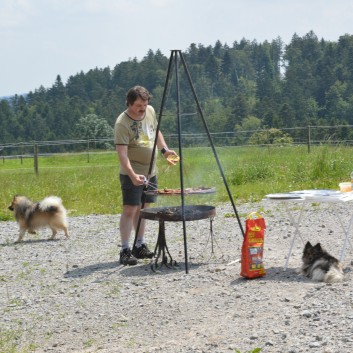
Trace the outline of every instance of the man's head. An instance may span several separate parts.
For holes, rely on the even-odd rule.
[[[147,89],[141,86],[134,86],[134,87],[130,89],[127,93],[126,100],[126,105],[128,106],[132,106],[137,99],[142,99],[143,101],[147,101],[147,103],[149,103],[151,98],[152,98],[151,94],[149,93]]]

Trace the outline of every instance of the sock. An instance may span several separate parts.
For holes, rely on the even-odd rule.
[[[121,242],[121,246],[123,250],[126,249],[130,248],[129,247],[129,240],[126,240]]]
[[[142,238],[138,238],[136,241],[136,246],[137,248],[141,247],[141,245],[145,244],[145,240],[144,237],[140,237]]]

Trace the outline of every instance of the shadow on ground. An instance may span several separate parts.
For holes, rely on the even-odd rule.
[[[47,238],[49,239],[34,239],[24,240],[21,242],[11,242],[1,243],[0,246],[2,247],[19,246],[34,245],[32,244],[48,243],[57,242],[61,240],[59,239],[51,239]]]
[[[77,266],[73,269],[66,272],[64,276],[66,278],[76,278],[89,276],[97,272],[104,273],[105,275],[109,275],[118,271],[124,276],[129,277],[139,276],[158,275],[164,275],[169,274],[175,272],[185,271],[185,264],[181,263],[174,266],[168,264],[168,268],[166,265],[156,268],[155,266],[151,266],[151,263],[140,263],[135,266],[127,266],[121,265],[117,260],[112,262],[108,262],[98,263],[82,267]],[[189,272],[196,268],[202,264],[196,263],[189,263]]]
[[[298,273],[298,268],[287,268],[285,272],[282,267],[271,267],[266,269],[266,275],[264,276],[252,279],[248,279],[243,277],[240,277],[231,282],[231,285],[236,285],[245,281],[260,281],[267,282],[271,281],[280,282],[310,282],[310,279],[307,278]]]

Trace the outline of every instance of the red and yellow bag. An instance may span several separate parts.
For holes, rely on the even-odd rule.
[[[266,273],[263,262],[264,233],[266,228],[265,221],[263,217],[257,212],[251,212],[246,220],[246,229],[243,242],[242,249],[241,267],[241,271],[240,275],[246,278],[254,278],[264,276]],[[255,214],[258,218],[252,218]]]

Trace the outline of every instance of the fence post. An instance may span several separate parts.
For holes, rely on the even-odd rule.
[[[20,143],[20,150],[21,156],[20,154],[21,165],[23,165],[23,143]]]
[[[38,146],[35,142],[34,147],[34,169],[37,176],[38,174]]]
[[[90,163],[90,156],[89,147],[90,149],[89,144],[89,138],[87,141],[87,162]]]
[[[308,148],[308,154],[310,154],[311,140],[311,128],[309,124],[308,129],[308,142],[307,140]]]

